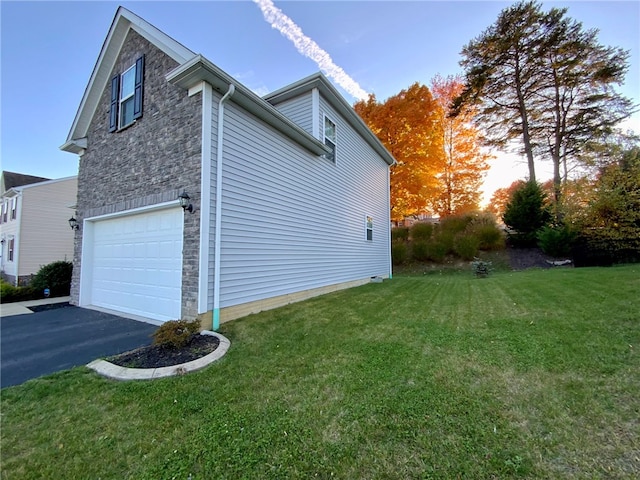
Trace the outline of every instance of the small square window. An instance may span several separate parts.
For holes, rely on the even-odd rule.
[[[334,162],[336,161],[336,156],[337,134],[336,124],[327,117],[325,115],[324,132],[324,141],[325,145],[331,149],[331,152],[326,154],[326,158]]]
[[[373,239],[373,218],[370,216],[366,216],[365,223],[365,229],[366,237],[365,237],[367,241],[372,241]]]

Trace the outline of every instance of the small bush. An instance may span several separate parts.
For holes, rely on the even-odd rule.
[[[153,335],[153,345],[160,345],[171,348],[181,348],[185,346],[191,341],[192,337],[198,333],[200,328],[200,321],[198,320],[189,321],[185,320],[178,320],[174,321],[169,321],[162,324]]]
[[[407,227],[397,227],[391,229],[391,236],[392,242],[400,241],[404,241],[408,240],[409,236],[409,228]]]
[[[428,242],[420,240],[421,241],[414,241],[412,244],[412,259],[418,261],[425,261],[429,260],[429,246]]]
[[[448,231],[444,231],[439,228],[434,233],[434,238],[433,236],[434,243],[438,244],[438,249],[444,249],[444,255],[453,252],[454,234]]]
[[[505,244],[505,238],[503,233],[500,228],[499,228],[493,215],[482,214],[469,223],[469,224],[465,230],[468,233],[477,237],[480,243],[479,250],[498,250],[504,248]]]
[[[475,235],[464,232],[457,234],[454,240],[454,252],[464,260],[472,260],[478,253],[480,244],[480,240]]]
[[[566,226],[552,227],[544,226],[537,234],[538,245],[542,250],[545,253],[554,257],[566,257],[570,255],[572,250],[572,245],[576,235]]]
[[[24,301],[36,299],[42,297],[37,295],[37,292],[30,287],[16,287],[7,282],[3,281],[0,284],[0,295],[1,303],[7,303]]]
[[[407,259],[408,255],[408,249],[406,244],[402,242],[393,242],[391,249],[392,261],[394,265],[400,265],[405,263]]]
[[[63,261],[56,261],[40,268],[40,269],[30,282],[30,287],[41,295],[45,288],[49,288],[51,297],[68,296],[70,293],[70,289],[73,266],[71,262]]]
[[[492,262],[488,261],[484,261],[477,258],[471,263],[472,269],[476,277],[484,277],[488,276],[492,269]]]
[[[433,224],[429,223],[415,223],[411,228],[411,240],[416,241],[425,240],[423,241],[429,240],[432,236],[434,228]]]
[[[474,220],[475,216],[472,214],[466,214],[462,215],[455,215],[446,217],[440,220],[439,226],[441,232],[451,234],[452,238],[457,234],[465,230],[470,223]]]
[[[444,242],[437,240],[428,243],[428,259],[435,262],[440,263],[444,260],[447,254],[450,250],[449,246]]]

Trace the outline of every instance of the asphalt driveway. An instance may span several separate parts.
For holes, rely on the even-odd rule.
[[[153,325],[100,312],[72,306],[68,306],[26,315],[7,316],[0,319],[0,388],[20,384],[30,379],[88,363],[98,358],[120,353],[150,344],[152,340],[150,336],[158,327]]]

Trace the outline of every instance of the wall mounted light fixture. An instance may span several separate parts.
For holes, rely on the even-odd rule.
[[[68,221],[69,225],[72,230],[78,230],[79,228],[79,224],[75,216],[72,216]]]
[[[179,195],[178,199],[181,207],[182,207],[184,211],[189,211],[187,212],[193,213],[193,206],[190,202],[190,197],[184,189],[183,192]]]

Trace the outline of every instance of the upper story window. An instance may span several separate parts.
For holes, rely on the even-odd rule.
[[[337,132],[336,124],[327,117],[325,115],[324,120],[324,141],[325,145],[331,149],[331,152],[326,154],[326,158],[334,162],[336,161]]]
[[[130,67],[120,74],[114,76],[111,81],[111,92],[110,115],[109,127],[111,132],[121,129],[131,124],[137,119],[142,117],[143,105],[144,58],[143,55]]]
[[[373,241],[373,219],[372,217],[367,215],[365,218],[365,239],[368,241]]]
[[[11,213],[10,217],[13,221],[14,220],[17,218],[17,197],[13,197],[11,203]]]
[[[3,201],[2,205],[2,209],[1,216],[2,223],[6,223],[8,219],[7,214],[8,216],[8,201]]]

